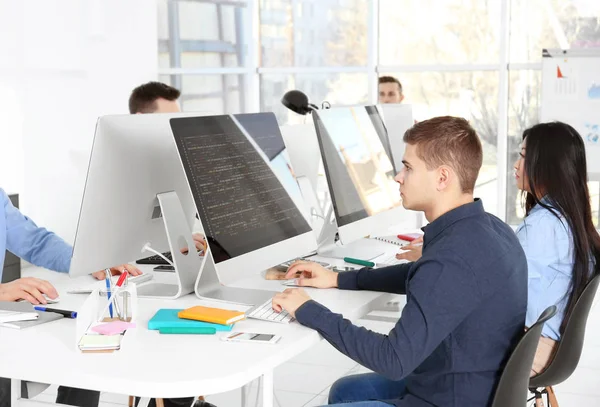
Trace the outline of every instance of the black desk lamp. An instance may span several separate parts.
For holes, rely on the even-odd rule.
[[[314,110],[318,110],[318,107],[316,105],[309,103],[307,95],[302,92],[298,90],[292,90],[285,93],[281,100],[282,104],[289,109],[300,115],[305,115],[312,112]]]

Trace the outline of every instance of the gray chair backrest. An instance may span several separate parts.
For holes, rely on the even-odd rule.
[[[501,377],[493,399],[492,407],[522,407],[526,406],[528,396],[529,382],[530,374],[544,323],[554,316],[557,311],[556,306],[551,306],[544,311],[535,324],[526,331],[518,343],[508,360]]]
[[[577,301],[565,328],[565,330],[559,343],[555,355],[547,369],[540,374],[530,379],[530,388],[538,388],[557,385],[565,381],[575,371],[581,356],[585,335],[586,324],[600,280],[600,274],[597,274],[588,284]]]

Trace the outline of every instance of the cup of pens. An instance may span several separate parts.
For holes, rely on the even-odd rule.
[[[128,275],[127,270],[123,272],[115,284],[112,280],[112,274],[110,270],[106,269],[106,276],[105,280],[106,284],[106,289],[100,291],[100,296],[104,299],[100,303],[105,305],[98,308],[100,314],[97,319],[105,322],[121,320],[122,321],[130,322],[132,318],[132,297],[128,283]]]

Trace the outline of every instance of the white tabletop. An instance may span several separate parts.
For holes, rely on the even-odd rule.
[[[54,384],[121,394],[168,398],[215,394],[239,388],[304,351],[321,340],[320,335],[296,322],[280,324],[249,319],[235,324],[234,331],[278,334],[283,337],[276,345],[262,344],[230,343],[219,340],[223,332],[212,335],[161,335],[156,331],[147,331],[147,322],[159,308],[185,308],[199,304],[225,308],[245,310],[245,307],[202,301],[192,294],[176,300],[139,299],[138,326],[123,337],[121,350],[110,354],[82,354],[75,347],[75,320],[65,319],[21,330],[0,327],[0,377]],[[382,294],[376,292],[306,289],[312,298],[349,319],[360,318],[382,301]],[[37,268],[27,268],[23,274],[48,280],[54,284],[60,295],[60,302],[51,307],[77,311],[88,296],[80,294],[67,294],[69,288],[87,286],[95,281],[90,277],[71,279],[66,275]],[[284,287],[277,281],[266,281],[258,274],[239,282],[235,286],[283,291]]]

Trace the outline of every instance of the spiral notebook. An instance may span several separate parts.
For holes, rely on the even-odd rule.
[[[409,242],[404,240],[399,239],[396,235],[389,235],[391,236],[386,236],[370,237],[373,239],[400,246],[404,246],[409,244]]]

